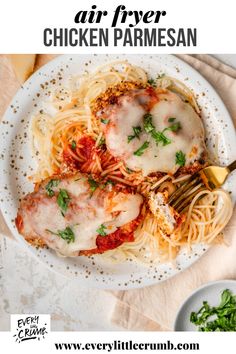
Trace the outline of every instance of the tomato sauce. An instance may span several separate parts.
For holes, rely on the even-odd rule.
[[[82,145],[83,146],[78,148],[78,151],[81,156],[82,155],[85,159],[86,160],[92,159],[95,148],[95,143],[94,139],[93,139],[89,136],[85,136],[78,140],[78,145]]]
[[[114,232],[105,236],[98,235],[96,241],[97,248],[89,250],[85,250],[81,251],[79,255],[83,255],[87,256],[95,254],[101,254],[109,250],[115,249],[121,245],[125,242],[133,242],[134,240],[134,232],[137,228],[142,219],[141,215],[139,215],[136,219],[125,225],[119,228]]]
[[[77,145],[76,149],[71,152],[71,148],[68,148],[63,151],[63,160],[67,168],[71,171],[80,170],[78,171],[85,172],[91,172],[89,171],[88,170],[90,165],[93,159],[95,152],[96,154],[95,141],[89,136],[84,136],[76,142],[76,146]],[[75,154],[78,158],[77,160],[74,156]]]

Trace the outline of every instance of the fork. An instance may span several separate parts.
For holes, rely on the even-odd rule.
[[[214,166],[209,166],[203,169],[196,173],[192,176],[177,189],[170,197],[168,203],[170,205],[178,212],[181,213],[185,209],[186,209],[190,202],[198,192],[207,188],[207,189],[211,191],[222,186],[228,176],[232,171],[236,169],[236,160],[226,167]]]

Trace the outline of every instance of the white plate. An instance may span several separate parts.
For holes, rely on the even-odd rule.
[[[190,322],[190,318],[191,312],[196,312],[202,307],[203,301],[207,301],[210,306],[218,306],[220,303],[221,294],[225,289],[229,289],[233,294],[236,294],[236,280],[219,280],[221,281],[212,282],[205,285],[199,288],[189,296],[186,300],[181,306],[177,314],[174,325],[174,331],[197,331],[199,328]]]
[[[83,257],[71,258],[58,258],[53,251],[45,249],[37,249],[29,245],[18,233],[15,227],[14,222],[20,197],[33,190],[33,185],[26,177],[32,174],[36,166],[30,151],[29,126],[30,119],[33,113],[38,111],[46,92],[50,91],[51,79],[56,78],[56,86],[62,84],[72,75],[82,74],[86,70],[93,70],[99,65],[118,59],[128,59],[131,63],[141,66],[153,77],[163,72],[179,79],[187,84],[198,96],[198,101],[202,109],[202,113],[206,131],[207,143],[210,150],[218,139],[219,144],[217,153],[221,164],[227,164],[236,158],[236,142],[234,128],[229,115],[223,103],[212,87],[192,68],[174,56],[168,55],[64,55],[57,58],[49,63],[34,74],[19,90],[5,114],[1,126],[1,138],[2,152],[0,158],[0,180],[2,192],[0,199],[0,204],[3,214],[10,229],[18,241],[40,260],[53,270],[71,278],[76,278],[81,282],[85,282],[90,286],[115,289],[126,289],[150,285],[165,280],[190,266],[196,260],[206,251],[207,247],[203,245],[197,245],[193,247],[193,252],[189,256],[184,249],[177,258],[175,268],[170,264],[152,264],[144,265],[130,260],[118,265],[108,264],[99,255],[91,259]],[[232,190],[236,183],[236,174],[230,177],[225,185],[226,190]],[[234,189],[233,196],[235,201],[236,194]],[[45,85],[43,89],[40,85]]]

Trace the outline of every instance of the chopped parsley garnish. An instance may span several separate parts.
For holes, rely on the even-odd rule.
[[[171,126],[164,129],[163,132],[165,131],[169,131],[167,130],[171,131],[176,132],[181,129],[181,123],[179,122],[177,122],[171,125]]]
[[[156,130],[152,122],[152,115],[149,113],[148,113],[144,115],[144,128],[146,132],[151,134],[152,138],[155,140],[157,144],[162,142],[163,146],[167,145],[171,143],[171,140],[169,139],[164,135],[164,131],[169,129],[167,128],[165,129],[161,132]]]
[[[157,131],[155,130],[151,132],[152,137],[153,137],[157,144],[160,143],[162,143],[164,147],[165,146],[171,143],[171,140],[165,136],[163,132]]]
[[[169,123],[173,123],[174,122],[176,118],[170,117],[168,120]]]
[[[64,230],[58,231],[58,235],[63,239],[67,241],[67,243],[70,243],[75,241],[75,236],[73,231],[70,227],[66,227]]]
[[[156,87],[156,80],[152,78],[151,77],[148,81],[147,80],[148,84],[152,85],[150,86]]]
[[[60,180],[56,179],[58,180],[53,179],[48,182],[48,183],[45,187],[47,194],[49,197],[53,197],[55,194],[55,193],[52,188],[57,187],[60,182]]]
[[[137,137],[139,140],[139,136],[142,131],[142,128],[139,126],[135,127],[133,127],[133,129],[135,137]]]
[[[90,186],[90,190],[93,192],[98,188],[99,184],[90,176],[89,175],[88,182]]]
[[[176,132],[182,128],[181,125],[181,123],[179,122],[177,122],[175,123],[169,127],[169,131],[170,130],[174,132]]]
[[[50,234],[56,235],[60,237],[65,240],[68,244],[75,241],[75,236],[73,231],[69,226],[67,227],[63,230],[58,230],[56,233],[50,230],[46,229],[46,231],[52,233]]]
[[[148,148],[149,144],[148,140],[147,142],[146,140],[141,147],[134,152],[134,155],[139,156],[141,156],[144,152],[144,150]]]
[[[76,148],[76,142],[74,139],[71,144],[72,151],[73,150],[77,149]]]
[[[152,132],[155,128],[152,122],[152,115],[150,113],[146,113],[143,118],[144,120],[144,130],[148,133]]]
[[[221,293],[221,301],[219,306],[213,307],[210,306],[207,301],[203,301],[203,305],[198,312],[192,312],[190,316],[190,321],[197,326],[199,331],[206,332],[210,332],[219,331],[223,332],[230,331],[236,331],[236,295],[233,295],[230,290],[226,289]]]
[[[135,127],[131,127],[133,128],[134,135],[129,135],[127,140],[129,144],[134,138],[136,138],[140,139],[140,135],[142,131],[142,128],[139,126]]]
[[[106,225],[105,227],[102,223],[100,226],[96,231],[99,235],[104,236],[108,235],[107,234],[105,231],[106,229]]]
[[[64,189],[60,189],[59,193],[57,197],[57,203],[61,210],[63,216],[65,215],[63,214],[67,211],[69,202],[70,200],[70,198],[67,191]]]
[[[181,151],[176,152],[176,159],[175,163],[181,166],[184,166],[186,161],[186,157],[184,153],[180,150]]]
[[[111,121],[108,119],[101,119],[101,121],[103,124],[107,124]]]
[[[134,135],[128,135],[127,140],[127,141],[129,144],[131,140],[132,141],[135,137]]]

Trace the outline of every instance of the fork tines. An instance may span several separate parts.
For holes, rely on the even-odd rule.
[[[184,210],[188,205],[195,195],[202,189],[203,189],[204,185],[201,178],[198,173],[196,174],[195,174],[174,192],[171,196],[169,200],[169,205],[170,205],[178,212],[180,212]]]

